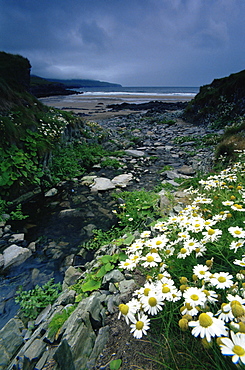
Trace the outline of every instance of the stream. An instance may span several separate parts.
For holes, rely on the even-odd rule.
[[[23,213],[29,215],[27,219],[20,221],[10,221],[12,233],[25,233],[25,240],[23,246],[25,247],[34,241],[36,247],[31,257],[19,266],[10,267],[3,275],[0,275],[0,329],[4,326],[8,320],[14,316],[20,307],[15,303],[14,298],[19,287],[22,286],[24,290],[32,289],[36,284],[42,285],[53,278],[55,283],[63,281],[64,273],[67,268],[72,264],[77,263],[81,265],[92,259],[93,254],[88,252],[85,259],[76,255],[81,248],[81,244],[91,238],[93,228],[108,230],[117,220],[111,211],[115,202],[109,193],[99,194],[91,194],[89,188],[76,182],[69,181],[58,188],[58,192],[55,196],[49,197],[40,194],[22,206]]]

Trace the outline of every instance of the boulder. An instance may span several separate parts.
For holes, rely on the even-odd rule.
[[[126,187],[131,180],[133,179],[133,175],[130,173],[128,174],[122,174],[117,176],[112,179],[112,183],[116,186],[122,187]]]
[[[13,356],[17,353],[18,349],[23,345],[24,341],[22,336],[21,333],[24,326],[21,320],[12,318],[0,331],[0,370],[4,370]]]
[[[94,179],[94,185],[91,186],[91,191],[94,192],[110,190],[115,189],[115,185],[113,183],[110,179],[101,177],[98,177]]]
[[[27,248],[23,248],[13,244],[4,250],[3,254],[4,262],[4,269],[14,265],[16,266],[21,264],[32,255],[31,251]]]
[[[128,149],[124,151],[126,152],[125,153],[128,155],[136,158],[145,156],[145,153],[143,151]]]

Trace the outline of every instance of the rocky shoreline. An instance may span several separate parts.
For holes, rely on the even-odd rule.
[[[171,108],[155,106],[140,112],[123,116],[115,116],[98,122],[107,133],[107,140],[102,144],[109,150],[124,150],[124,155],[117,159],[122,163],[119,171],[112,168],[105,169],[102,165],[96,165],[87,176],[73,181],[74,194],[68,199],[64,197],[60,202],[62,205],[57,214],[59,218],[66,217],[71,225],[77,217],[81,217],[81,211],[76,208],[73,197],[77,196],[77,208],[83,206],[85,223],[82,232],[91,237],[91,230],[96,227],[96,218],[104,217],[112,221],[112,210],[115,203],[109,201],[111,192],[119,189],[134,190],[140,189],[151,190],[161,184],[170,184],[177,206],[170,212],[177,212],[181,209],[183,194],[177,190],[179,185],[175,178],[192,176],[199,172],[209,172],[213,166],[214,147],[207,138],[222,134],[222,129],[218,132],[206,127],[186,123],[182,119],[182,110],[181,106]],[[121,333],[113,331],[110,324],[117,315],[117,305],[125,301],[134,289],[140,276],[114,270],[105,275],[100,289],[79,303],[76,309],[62,327],[58,337],[51,340],[47,337],[49,323],[54,314],[74,303],[76,293],[68,288],[87,274],[104,254],[111,255],[117,253],[117,246],[109,245],[98,250],[91,261],[86,263],[81,271],[75,264],[75,258],[79,253],[74,251],[67,256],[62,256],[64,262],[62,268],[65,273],[63,284],[63,292],[56,302],[45,309],[36,320],[26,327],[17,315],[11,319],[0,331],[0,369],[42,370],[47,369],[66,370],[107,369],[106,365],[111,357],[112,346],[103,352],[112,335],[117,338]],[[25,236],[13,234],[6,223],[2,228],[1,244],[0,265],[2,272],[26,262],[35,249],[35,245],[24,242]],[[60,244],[46,246],[51,259],[62,255],[62,239]],[[169,212],[167,200],[164,189],[159,193],[162,212]],[[117,340],[114,351],[119,353],[124,344]],[[133,368],[133,364],[128,362],[120,368],[126,370]],[[87,189],[78,197],[77,188],[81,185]],[[101,206],[99,200],[105,199],[109,207]],[[204,143],[197,147],[197,140]],[[90,207],[94,203],[96,212]],[[50,196],[55,196],[56,189]],[[25,256],[21,262],[20,256]],[[115,110],[122,107],[114,107]]]

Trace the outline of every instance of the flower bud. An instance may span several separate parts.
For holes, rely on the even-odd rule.
[[[180,319],[178,323],[181,330],[183,331],[187,331],[188,329],[188,320],[184,318],[183,318],[181,319]]]

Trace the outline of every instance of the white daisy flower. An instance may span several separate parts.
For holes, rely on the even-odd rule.
[[[124,260],[126,261],[121,261],[118,266],[120,268],[122,268],[130,271],[134,270],[137,264],[136,261],[134,261],[128,258],[129,259]]]
[[[220,348],[221,352],[223,355],[232,356],[232,362],[235,363],[241,362],[241,363],[245,364],[245,335],[240,333],[235,334],[233,331],[230,331],[231,337],[231,339],[227,337],[221,338],[222,344],[220,344]]]
[[[234,203],[234,201],[230,201],[226,200],[228,201],[223,201],[222,204],[226,206],[232,206]]]
[[[234,237],[241,238],[245,238],[245,230],[244,230],[240,227],[237,226],[233,227],[229,227],[228,230],[230,234]]]
[[[225,324],[223,321],[213,317],[213,315],[210,311],[205,313],[201,313],[197,321],[191,321],[187,324],[191,327],[193,327],[192,331],[192,335],[196,337],[200,336],[202,338],[206,338],[206,339],[209,343],[213,337],[217,336],[218,337],[224,335],[224,337],[227,333],[227,327],[226,329]]]
[[[133,295],[135,295],[139,297],[139,298],[143,296],[147,296],[146,297],[153,293],[155,294],[156,292],[156,288],[154,284],[149,282],[146,282],[143,287],[142,287],[134,292]]]
[[[143,231],[140,235],[140,237],[144,239],[145,238],[149,238],[151,234],[151,231]]]
[[[232,312],[230,303],[224,303],[221,305],[221,309],[217,311],[216,316],[218,316],[219,319],[224,321],[225,322],[229,322],[233,320],[234,318],[234,316]]]
[[[242,267],[244,267],[245,265],[245,256],[241,259],[243,260],[237,260],[239,259],[234,260],[233,263]]]
[[[134,320],[134,316],[138,309],[139,309],[140,305],[139,306],[139,301],[133,298],[133,299],[126,304],[120,304],[119,307],[119,313],[118,318],[119,320],[121,316],[124,317],[125,320],[128,325],[129,323],[129,321],[133,321]]]
[[[221,237],[222,233],[222,230],[218,229],[216,229],[208,228],[206,232],[202,232],[202,233],[204,236],[204,240],[207,242],[213,242],[217,240]]]
[[[233,276],[226,272],[221,272],[219,273],[215,273],[210,280],[211,285],[215,286],[216,288],[223,289],[229,288],[234,284],[232,280],[233,278]]]
[[[214,304],[215,303],[218,301],[218,295],[215,291],[211,290],[208,290],[203,287],[203,288],[200,289],[205,293],[207,302],[208,303]]]
[[[184,259],[189,255],[191,254],[191,250],[188,248],[183,247],[183,249],[182,247],[177,255],[177,258]]]
[[[184,303],[186,304],[181,308],[181,314],[183,315],[187,315],[185,314],[192,316],[192,317],[197,315],[200,312],[200,308],[196,306],[197,307],[190,306],[192,305],[188,303]]]
[[[147,315],[146,315],[142,313],[141,316],[139,313],[138,316],[138,320],[134,319],[134,322],[130,325],[131,329],[131,331],[129,332],[133,333],[133,336],[138,339],[142,338],[143,333],[144,335],[148,334],[146,332],[150,327],[150,319],[148,319]]]
[[[140,298],[143,308],[144,311],[151,315],[155,315],[160,311],[162,310],[162,307],[164,304],[162,296],[159,294],[153,293],[153,295],[150,291],[150,294],[147,296],[143,296]]]
[[[206,300],[206,296],[204,292],[200,289],[195,287],[188,287],[183,293],[183,298],[185,299],[185,303],[189,303],[190,305],[194,307],[197,306],[202,306],[205,304]]]
[[[243,239],[238,239],[240,240],[236,241],[235,240],[231,242],[230,247],[231,250],[234,250],[234,253],[236,253],[238,249],[242,247],[244,244],[245,240]]]
[[[230,207],[232,208],[230,209],[241,212],[245,212],[245,208],[243,208],[243,206],[239,204],[234,204]]]
[[[158,266],[158,262],[159,264],[162,260],[158,253],[148,253],[145,257],[141,257],[141,260],[146,262],[141,263],[143,264],[141,265],[146,268],[149,267],[153,267]]]
[[[193,274],[198,275],[196,276],[200,279],[205,279],[210,278],[208,277],[212,274],[211,273],[209,270],[208,266],[200,264],[199,264],[193,267]]]

